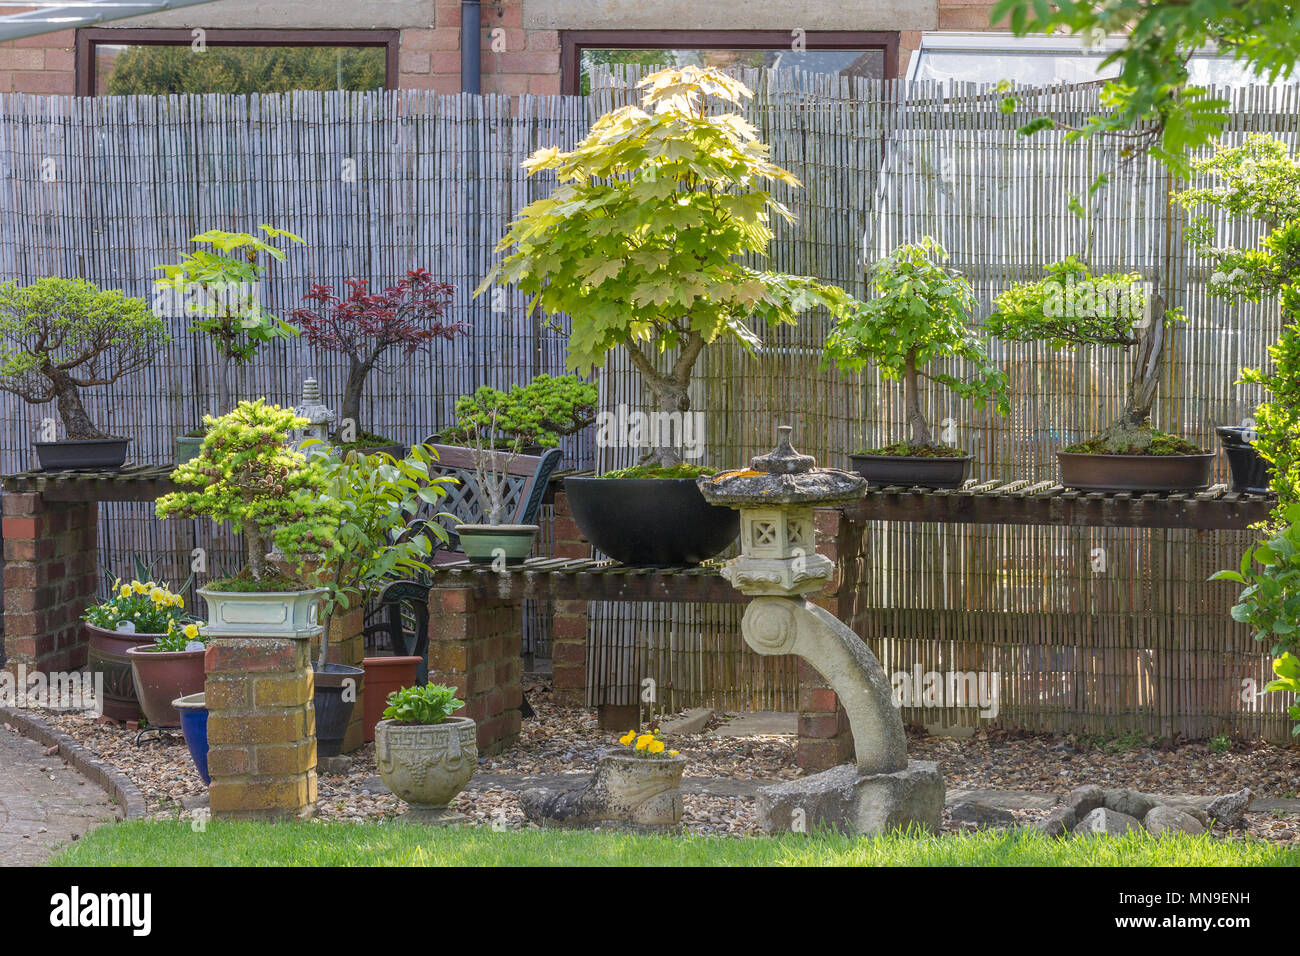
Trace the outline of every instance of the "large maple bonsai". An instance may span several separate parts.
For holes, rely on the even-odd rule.
[[[740,82],[715,69],[686,68],[659,71],[641,80],[644,109],[628,105],[600,117],[573,151],[540,148],[523,164],[531,175],[552,170],[559,181],[548,197],[526,205],[497,249],[509,252],[489,273],[475,295],[494,284],[515,285],[551,316],[569,315],[568,366],[585,374],[604,363],[612,350],[622,346],[651,392],[658,411],[672,415],[689,411],[691,375],[707,345],[729,339],[751,349],[760,342],[750,319],[773,325],[794,322],[798,313],[820,306],[837,315],[862,305],[841,289],[814,279],[755,269],[742,260],[764,255],[772,238],[772,218],[793,222],[792,213],[768,191],[771,183],[800,186],[795,176],[771,162],[751,123],[726,107],[739,107],[753,94]],[[680,450],[659,443],[643,459],[668,471],[681,464]]]
[[[387,352],[397,350],[409,355],[427,349],[437,339],[449,340],[468,332],[467,324],[446,319],[455,286],[436,280],[426,268],[410,269],[404,278],[380,291],[372,292],[368,281],[354,278],[346,280],[346,297],[339,297],[332,286],[316,284],[302,298],[308,305],[292,310],[290,317],[310,343],[319,348],[344,355],[349,363],[339,423],[345,427],[350,421],[357,441],[388,440],[361,432],[360,411],[366,379]]]

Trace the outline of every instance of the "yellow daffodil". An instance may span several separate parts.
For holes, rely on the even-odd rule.
[[[645,750],[654,739],[652,735],[646,734],[636,737],[635,749],[640,750]]]
[[[197,640],[199,636],[199,628],[194,624],[192,623],[185,626],[183,630],[184,636],[189,640]]]
[[[647,750],[652,754],[656,754],[660,753],[665,749],[665,745],[660,740],[651,740],[647,746]]]
[[[129,598],[132,594],[132,587],[129,585],[120,585],[119,593],[122,598]]]
[[[619,743],[623,745],[631,745],[636,736],[636,730],[630,730],[623,736],[619,738]]]

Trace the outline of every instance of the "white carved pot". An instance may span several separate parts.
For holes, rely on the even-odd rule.
[[[681,822],[683,807],[680,786],[686,761],[685,757],[634,757],[618,751],[605,753],[599,760],[592,789],[604,805],[602,815],[604,819],[642,826],[675,826]]]
[[[294,634],[316,626],[321,596],[326,593],[326,588],[314,588],[306,590],[287,592],[230,592],[199,589],[197,593],[205,600],[208,608],[207,625],[203,632],[208,636],[239,635],[269,637],[284,634]]]
[[[450,716],[440,724],[411,724],[390,720],[381,720],[375,727],[376,760],[381,777],[392,792],[415,808],[429,809],[446,807],[472,778],[477,766],[477,730],[475,720]]]

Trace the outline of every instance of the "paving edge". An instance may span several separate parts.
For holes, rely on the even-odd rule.
[[[121,809],[126,820],[140,819],[146,816],[147,808],[143,796],[133,783],[120,771],[100,759],[69,735],[55,730],[36,717],[0,705],[0,723],[8,723],[22,735],[47,747],[58,746],[58,755],[83,776],[103,789]]]

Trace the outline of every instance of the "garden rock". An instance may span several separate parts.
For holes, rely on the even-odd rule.
[[[1205,833],[1205,827],[1191,814],[1170,806],[1158,805],[1150,810],[1143,820],[1143,825],[1152,835],[1159,837],[1169,833],[1186,833],[1195,835]]]
[[[675,827],[681,823],[683,804],[680,786],[685,759],[680,757],[658,759],[631,757],[619,754],[606,754],[599,759],[595,773],[584,787],[568,790],[535,788],[523,791],[519,799],[526,819],[544,826],[587,826],[610,823],[636,829],[659,829]]]
[[[1104,800],[1104,792],[1101,787],[1094,785],[1084,785],[1073,790],[1066,798],[1066,803],[1074,812],[1077,818],[1081,820],[1096,808],[1103,806]]]
[[[945,788],[936,762],[911,761],[906,769],[891,773],[863,774],[854,765],[846,764],[815,775],[763,788],[758,791],[759,824],[768,833],[805,832],[826,828],[849,834],[874,834],[915,825],[936,832],[941,827]]]
[[[978,828],[1015,826],[1016,817],[1008,810],[975,803],[963,802],[952,805],[949,809],[951,821],[955,823],[973,825]]]
[[[1149,796],[1131,789],[1109,789],[1103,791],[1103,806],[1108,809],[1141,820],[1157,805],[1157,801]]]
[[[1074,828],[1079,820],[1072,806],[1062,805],[1054,808],[1038,823],[1038,828],[1047,835],[1053,837],[1067,836]]]
[[[1135,817],[1103,807],[1098,807],[1089,812],[1075,827],[1072,832],[1076,836],[1121,836],[1131,831],[1143,829],[1142,822]]]
[[[1237,792],[1219,797],[1210,802],[1206,808],[1207,814],[1217,822],[1231,828],[1239,827],[1243,821],[1244,815],[1250,804],[1254,792],[1249,788],[1244,788]]]

